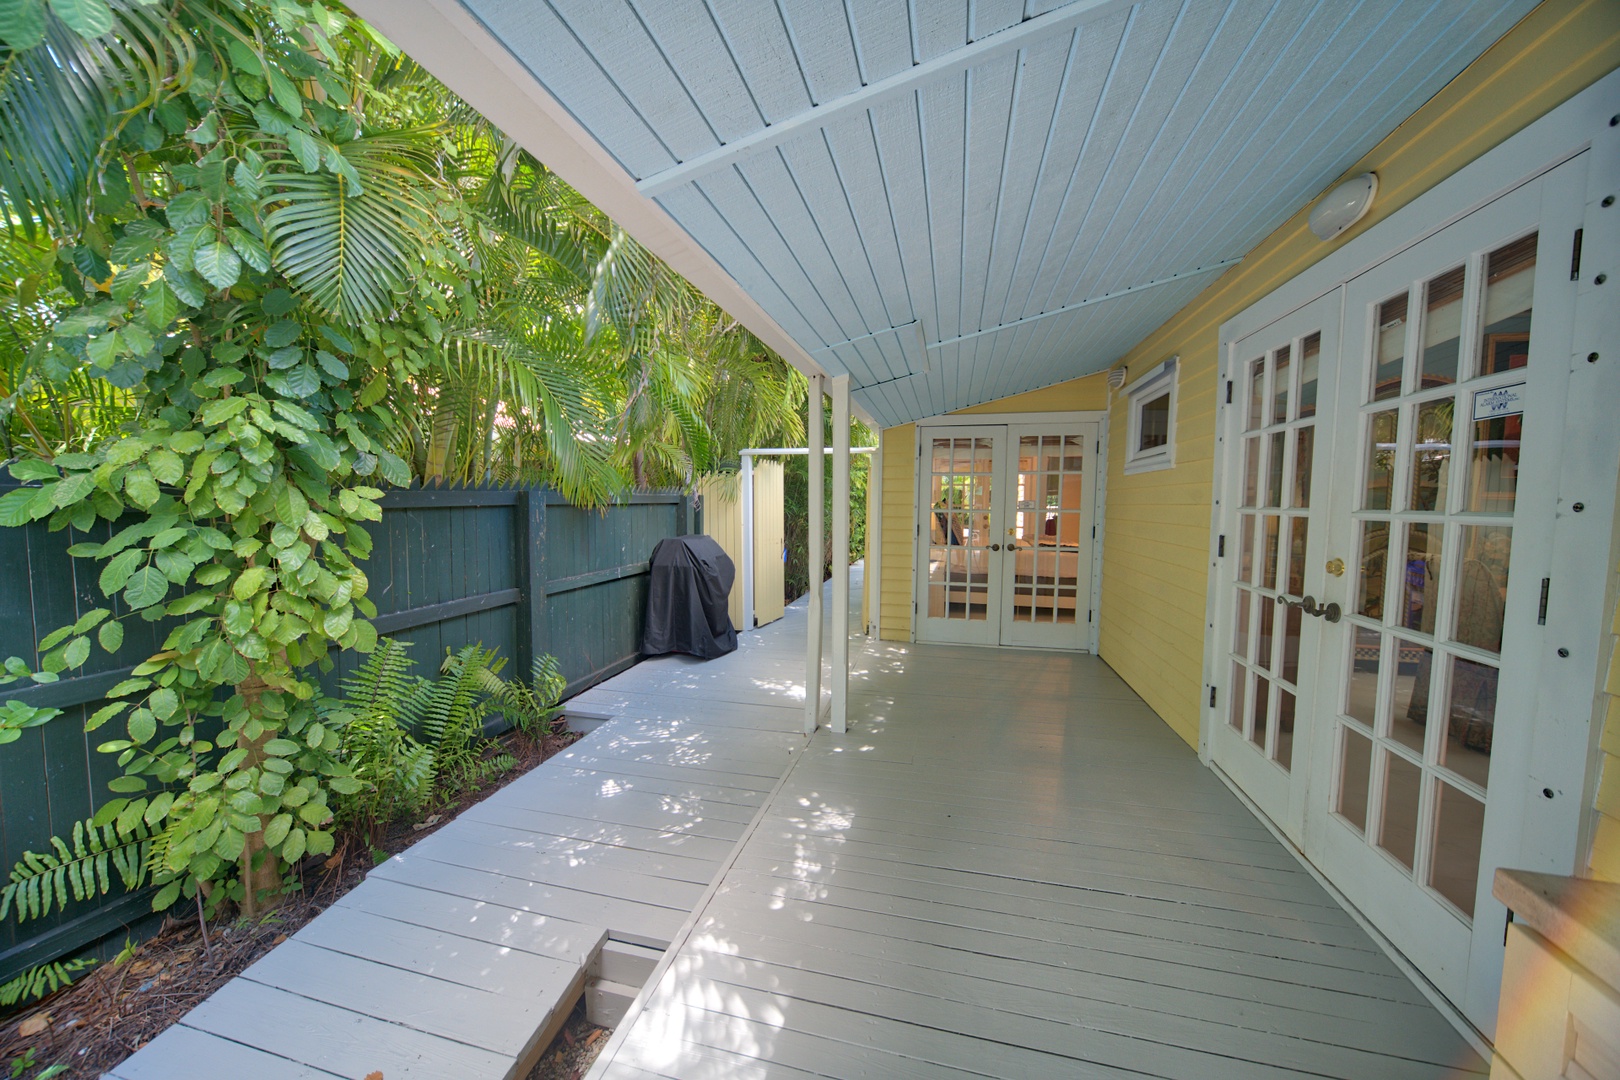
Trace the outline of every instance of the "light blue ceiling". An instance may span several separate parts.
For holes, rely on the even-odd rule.
[[[1020,0],[460,0],[515,57],[827,372],[850,372],[857,400],[886,426],[1089,374],[1109,366],[1358,159],[1534,6],[1534,0],[1234,0],[1088,0],[1066,5]]]

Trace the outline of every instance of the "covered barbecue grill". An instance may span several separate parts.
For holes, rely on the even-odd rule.
[[[650,559],[650,580],[642,654],[650,657],[679,651],[708,660],[737,650],[737,635],[728,611],[728,599],[735,577],[735,566],[717,542],[704,534],[663,539],[655,548]]]

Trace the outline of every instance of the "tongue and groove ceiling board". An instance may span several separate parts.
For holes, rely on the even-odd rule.
[[[1528,12],[1534,0],[1186,0],[1089,0],[1057,5],[1029,0],[458,0],[463,7],[661,208],[826,372],[851,375],[856,402],[882,425],[898,424],[1106,369],[1344,171]]]

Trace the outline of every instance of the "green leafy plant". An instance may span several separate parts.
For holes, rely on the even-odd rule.
[[[325,722],[337,730],[339,739],[338,757],[364,787],[338,800],[338,820],[374,838],[384,824],[425,807],[433,795],[437,774],[434,749],[419,742],[412,733],[419,728],[426,691],[426,680],[410,673],[414,663],[406,653],[407,643],[383,637],[366,661],[342,682],[343,699],[329,704]]]
[[[506,660],[479,644],[470,644],[454,651],[447,649],[439,677],[428,686],[422,702],[421,725],[423,740],[434,749],[441,790],[454,794],[511,765],[509,756],[504,762],[486,759],[483,752],[489,742],[484,733],[484,720],[496,709],[501,686],[494,685]]]
[[[38,1000],[70,984],[76,974],[95,965],[97,961],[92,958],[81,958],[65,962],[53,962],[33,967],[10,980],[0,985],[0,1007],[11,1007],[21,1003]],[[20,1075],[14,1060],[12,1071],[13,1076]],[[33,1067],[31,1058],[25,1069]]]
[[[117,821],[97,825],[95,820],[75,822],[68,842],[59,837],[51,837],[52,851],[43,853],[25,852],[11,871],[9,881],[0,892],[0,921],[14,909],[19,922],[67,909],[70,897],[78,902],[109,892],[114,874],[128,892],[140,888],[148,878],[153,845],[152,834],[146,822],[138,818],[126,826]]]
[[[533,661],[529,683],[500,680],[497,671],[488,671],[485,685],[502,710],[507,720],[516,728],[532,739],[543,739],[553,734],[553,723],[560,711],[557,707],[567,686],[554,656],[542,654]]]

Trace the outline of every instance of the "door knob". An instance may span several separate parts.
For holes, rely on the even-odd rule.
[[[998,543],[993,543],[989,546],[991,551],[1001,551],[1001,545]]]
[[[1340,558],[1331,558],[1326,565],[1326,570],[1331,576],[1340,577],[1345,573],[1346,566],[1344,560]]]
[[[1342,612],[1340,605],[1336,603],[1330,603],[1320,606],[1312,596],[1306,596],[1301,600],[1297,601],[1283,600],[1286,607],[1298,608],[1308,615],[1324,618],[1328,623],[1337,623],[1340,619]]]

